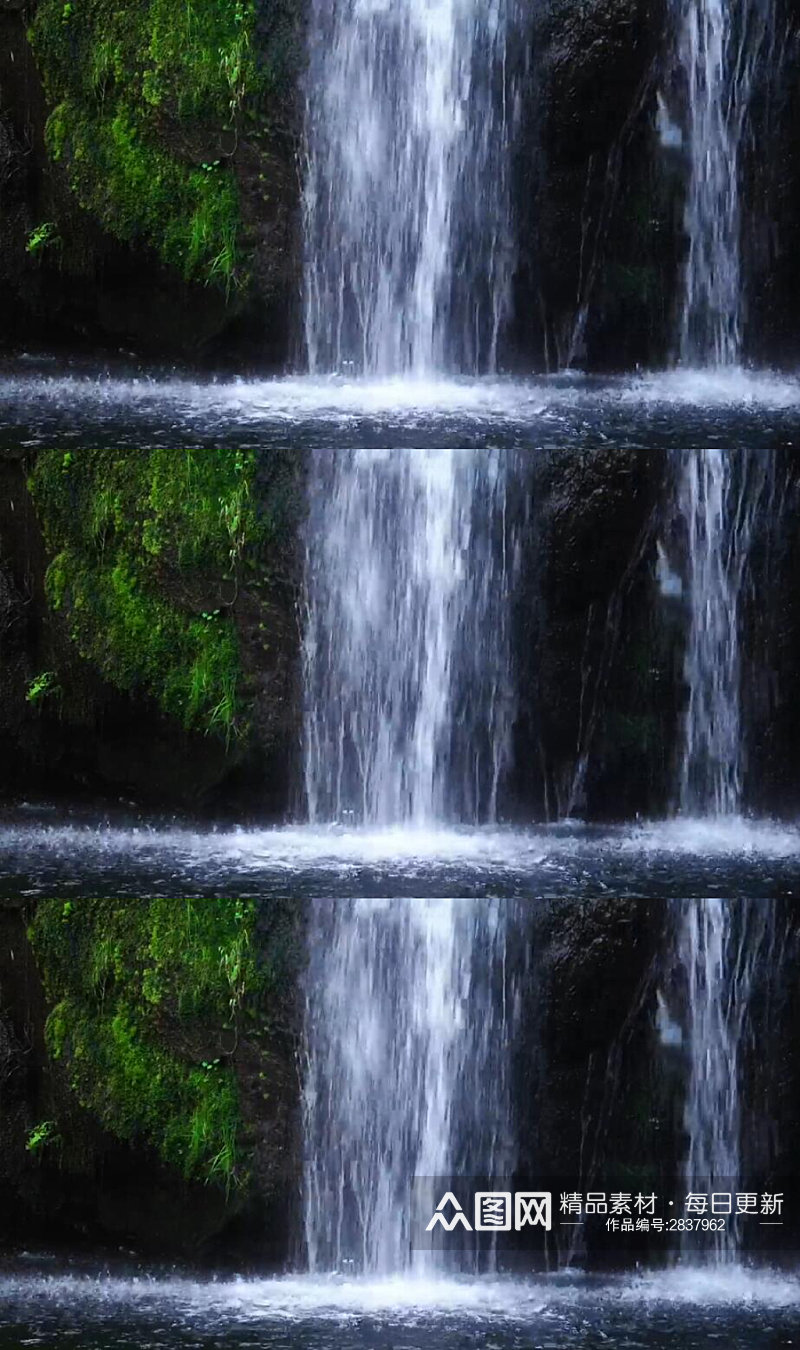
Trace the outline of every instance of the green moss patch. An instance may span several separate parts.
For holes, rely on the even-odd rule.
[[[243,570],[269,537],[269,524],[260,517],[254,501],[254,453],[230,450],[53,451],[40,451],[29,483],[52,559],[45,582],[51,606],[62,615],[75,648],[114,686],[126,692],[147,695],[186,728],[216,733],[227,739],[245,732],[246,710],[233,610]]]
[[[258,964],[254,940],[257,908],[251,900],[99,900],[40,900],[29,934],[52,1009],[45,1028],[49,1053],[61,1066],[78,1101],[111,1133],[126,1142],[152,1147],[164,1163],[178,1169],[187,1179],[201,1179],[228,1188],[246,1181],[246,1159],[236,1077],[232,1063],[243,1018],[268,991],[269,973]]]
[[[114,0],[41,0],[30,34],[52,111],[46,128],[50,154],[64,165],[72,192],[111,234],[128,243],[146,243],[188,279],[218,280],[228,287],[242,281],[243,267],[238,196],[230,155],[198,148],[217,145],[223,132],[234,148],[245,109],[258,95],[264,82],[254,52],[255,7],[252,0],[152,0],[120,5]]]

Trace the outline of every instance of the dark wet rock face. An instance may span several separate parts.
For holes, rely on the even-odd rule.
[[[520,1038],[517,1111],[520,1123],[520,1167],[524,1175],[534,1176],[543,1168],[555,1177],[584,1179],[587,1188],[611,1190],[613,1179],[640,1185],[659,1175],[669,1186],[677,1173],[681,1154],[682,1071],[673,1072],[656,1034],[657,992],[668,961],[674,912],[668,904],[611,898],[590,903],[549,901],[526,907],[523,918],[529,948],[523,1002],[527,1035]]]
[[[668,16],[661,0],[596,0],[579,6],[568,0],[553,0],[533,14],[524,100],[524,125],[517,162],[520,260],[517,293],[516,342],[535,363],[551,370],[570,365],[604,370],[665,363],[672,347],[677,260],[682,247],[680,219],[681,178],[679,169],[661,151],[656,130],[657,94],[666,45]]]
[[[520,713],[517,731],[515,795],[539,818],[556,819],[569,814],[603,820],[665,814],[672,798],[675,770],[673,760],[681,699],[682,615],[663,606],[656,579],[657,545],[669,496],[670,459],[664,453],[612,450],[587,452],[555,451],[541,457],[529,480],[530,500],[523,571],[517,613]]]
[[[800,34],[793,0],[776,0],[766,13],[772,16],[761,52],[742,152],[742,225],[744,337],[745,359],[756,363],[794,371],[800,360],[800,329],[796,323],[800,290],[800,258],[795,244],[796,224],[800,210]]]

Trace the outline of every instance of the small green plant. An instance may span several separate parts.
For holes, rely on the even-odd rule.
[[[47,247],[58,242],[55,224],[49,220],[41,223],[30,232],[26,246],[26,251],[33,256],[39,255]]]
[[[32,680],[29,684],[26,695],[27,702],[33,705],[41,703],[47,696],[56,692],[55,673],[51,671],[43,671]]]
[[[227,989],[228,1006],[231,1023],[235,1024],[243,1007],[249,982],[252,978],[252,965],[250,951],[250,932],[246,922],[245,910],[237,911],[235,920],[237,927],[235,938],[220,954],[220,971]]]
[[[38,1154],[47,1146],[57,1141],[56,1126],[53,1120],[44,1120],[38,1124],[30,1131],[26,1145],[27,1151],[34,1155]]]

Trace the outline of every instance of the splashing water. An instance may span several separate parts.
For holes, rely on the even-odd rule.
[[[685,270],[680,359],[687,365],[733,365],[740,359],[742,340],[742,303],[740,159],[758,64],[769,24],[769,0],[747,0],[735,7],[730,0],[682,0],[678,52],[688,88],[689,124],[688,136],[689,180],[685,217],[689,246]]]
[[[499,330],[508,312],[512,261],[509,221],[509,148],[516,114],[507,63],[507,41],[514,0],[311,0],[307,110],[305,333],[310,371],[351,369],[372,374],[494,368]]]
[[[514,564],[506,523],[505,461],[501,452],[411,450],[319,452],[312,466],[307,568],[308,610],[306,633],[305,782],[310,820],[354,820],[371,824],[494,819],[501,776],[510,759],[511,707],[508,598]]]

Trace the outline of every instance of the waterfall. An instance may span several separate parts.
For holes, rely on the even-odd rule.
[[[742,808],[744,748],[741,701],[742,672],[741,607],[758,517],[765,500],[771,503],[772,458],[758,453],[705,450],[682,454],[679,503],[687,534],[689,567],[689,630],[685,666],[689,697],[685,725],[680,798],[683,814],[732,817]],[[679,940],[679,955],[688,986],[688,1036],[690,1068],[685,1123],[689,1140],[686,1180],[689,1191],[734,1193],[739,1187],[741,1160],[740,1058],[756,970],[771,927],[771,905],[736,914],[731,901],[708,899],[689,902],[684,908]],[[714,1254],[718,1261],[734,1259],[739,1247],[739,1226],[733,1218],[723,1232],[715,1235]]]
[[[740,809],[743,788],[744,738],[741,713],[741,662],[740,611],[756,523],[772,477],[771,457],[758,453],[712,450],[684,452],[681,458],[679,508],[687,532],[689,627],[685,666],[689,698],[685,721],[680,794],[681,812],[696,815],[732,815]]]
[[[305,333],[310,369],[423,375],[444,369],[494,370],[500,329],[509,309],[511,266],[508,151],[515,117],[506,53],[513,0],[311,0],[305,194]],[[306,564],[305,687],[305,788],[310,820],[390,825],[495,819],[500,782],[509,759],[512,708],[507,602],[515,561],[506,514],[505,464],[499,451],[387,450],[318,451],[311,464]],[[495,1042],[504,1040],[505,918],[499,901],[356,899],[310,907],[307,1000],[305,1231],[311,1269],[353,1267],[382,1274],[410,1266],[411,1179],[453,1174],[459,1168],[492,1175],[508,1122],[505,1073]]]
[[[740,1173],[740,1113],[738,1052],[741,1021],[747,1001],[735,996],[746,992],[734,986],[735,963],[733,959],[729,904],[723,900],[690,901],[685,910],[680,954],[688,980],[690,1072],[685,1115],[689,1146],[686,1168],[687,1193],[736,1192]],[[714,1250],[718,1260],[732,1257],[737,1247],[735,1229],[726,1227],[725,1231],[714,1235]]]
[[[511,718],[508,594],[514,571],[513,537],[507,521],[506,459],[497,451],[356,450],[318,453],[312,461],[307,539],[305,782],[311,820],[428,826],[445,820],[493,819],[501,777],[509,757]],[[305,1232],[311,1269],[353,1267],[386,1274],[411,1264],[411,1179],[451,1175],[464,1167],[485,1176],[494,1172],[509,1134],[506,1071],[498,1046],[506,1044],[505,909],[499,900],[355,899],[310,907],[307,997]]]
[[[512,707],[510,672],[508,594],[515,562],[506,522],[506,472],[503,452],[431,450],[319,451],[312,464],[307,542],[307,616],[305,640],[305,785],[311,822],[346,819],[380,825],[495,818],[499,784],[510,755]]]
[[[689,692],[681,785],[681,808],[686,813],[732,814],[739,809],[742,786],[742,753],[740,715],[740,651],[738,606],[742,568],[746,553],[735,531],[737,516],[730,452],[710,450],[686,453],[681,485],[680,507],[688,529],[690,623],[685,672]]]
[[[412,1178],[510,1174],[508,1080],[502,1047],[509,1035],[507,1005],[497,987],[505,977],[505,912],[503,901],[407,900],[356,900],[315,907],[308,985],[308,1062],[304,1098],[306,1130],[305,1231],[311,1271],[352,1268],[382,1275],[431,1263],[424,1253],[412,1254]]]
[[[731,0],[682,0],[678,52],[687,87],[689,183],[684,220],[689,244],[685,269],[680,358],[687,364],[731,365],[737,362],[741,353],[742,319],[740,159],[757,67],[767,29],[768,0],[746,0],[735,6]]]
[[[305,190],[305,333],[310,371],[353,369],[371,374],[424,373],[445,368],[476,370],[494,366],[500,329],[509,307],[511,268],[508,150],[515,120],[513,92],[508,74],[507,41],[514,0],[311,0],[307,105],[307,164]]]
[[[689,1078],[685,1115],[689,1146],[685,1177],[687,1192],[733,1194],[744,1189],[741,1144],[742,1129],[741,1062],[752,1006],[752,996],[758,970],[772,956],[774,933],[773,905],[767,904],[740,904],[719,899],[705,899],[685,903],[679,945],[679,957],[686,976],[689,1013]],[[740,1227],[735,1214],[726,1221],[726,1230],[713,1234],[713,1254],[718,1262],[734,1260],[740,1246]],[[686,1240],[686,1251],[697,1251],[696,1243]]]

